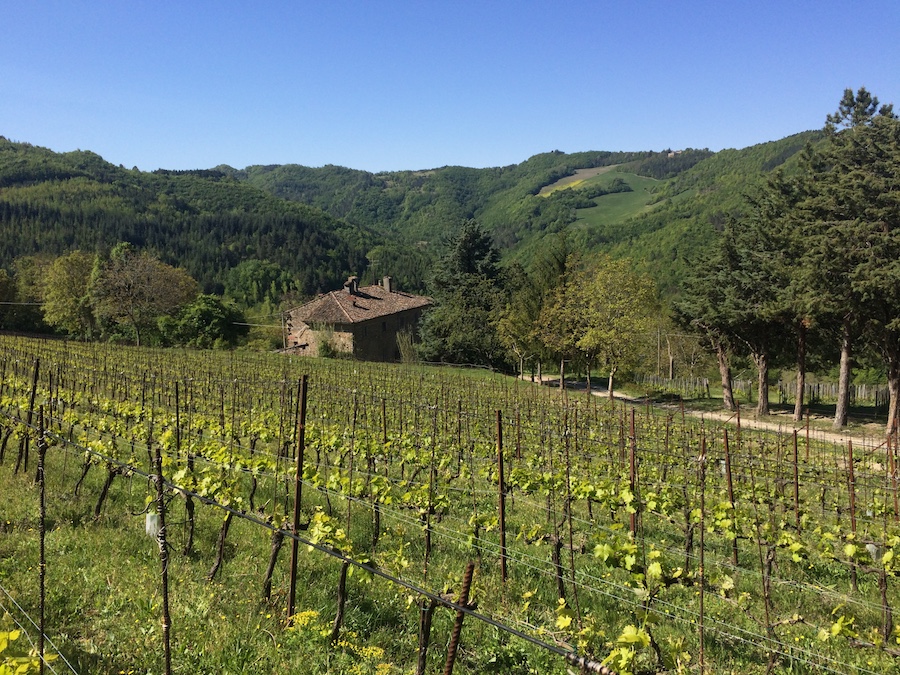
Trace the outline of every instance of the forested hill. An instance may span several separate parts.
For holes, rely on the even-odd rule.
[[[740,216],[745,203],[742,197],[752,192],[766,175],[778,169],[791,173],[804,146],[817,144],[825,137],[821,131],[809,131],[747,148],[722,150],[660,185],[653,193],[652,202],[638,213],[605,223],[587,211],[578,211],[576,226],[586,224],[585,246],[590,249],[602,248],[616,257],[630,257],[641,265],[657,282],[664,296],[671,296],[684,277],[687,267],[695,261],[699,252],[709,246],[722,229],[727,218]]]
[[[208,290],[221,290],[225,272],[245,260],[268,260],[281,266],[295,278],[297,291],[305,295],[333,288],[350,274],[365,267],[365,252],[379,240],[373,232],[357,225],[350,225],[308,205],[283,200],[216,170],[143,172],[109,164],[93,152],[81,151],[61,153],[0,137],[0,268],[9,267],[15,258],[36,254],[55,256],[75,249],[102,252],[123,241],[155,251],[164,261],[183,267]]]
[[[251,166],[239,171],[226,166],[217,168],[283,198],[302,202],[322,209],[337,217],[377,229],[397,232],[419,240],[431,240],[451,224],[456,225],[462,220],[481,216],[490,202],[500,195],[511,191],[520,195],[535,194],[544,186],[569,174],[577,168],[613,165],[649,157],[652,153],[590,152],[567,154],[558,151],[537,155],[517,165],[480,169],[453,166],[421,171],[389,172],[376,174],[330,165],[317,169],[298,165]]]
[[[391,273],[406,290],[422,291],[443,239],[468,219],[478,219],[507,257],[527,262],[546,237],[565,233],[572,249],[632,257],[656,278],[667,295],[676,288],[690,259],[710,242],[728,214],[739,208],[741,194],[768,172],[788,162],[806,143],[817,141],[819,132],[808,132],[748,148],[714,153],[706,151],[542,153],[514,166],[487,168],[444,167],[431,170],[373,173],[334,166],[313,168],[296,165],[252,166],[239,170],[224,165],[206,170],[143,172],[110,164],[90,151],[59,153],[0,137],[0,268],[8,268],[16,257],[35,254],[58,255],[74,249],[103,252],[122,240],[153,250],[167,262],[183,267],[208,290],[221,290],[228,271],[244,261],[265,260],[275,263],[296,279],[296,291],[305,295],[335,287],[351,272],[370,279]]]
[[[784,139],[739,150],[726,150],[716,153],[705,150],[650,152],[587,152],[568,154],[556,151],[534,156],[518,165],[482,169],[447,167],[424,171],[372,173],[331,165],[315,169],[298,165],[251,166],[241,170],[222,165],[216,170],[282,197],[320,208],[333,216],[381,232],[388,243],[371,252],[370,258],[382,265],[401,263],[408,272],[407,285],[416,283],[416,275],[427,268],[427,261],[439,252],[441,239],[468,218],[479,220],[506,256],[527,261],[545,236],[566,231],[574,247],[587,251],[602,250],[635,258],[670,292],[685,270],[685,261],[709,243],[726,214],[738,208],[741,194],[767,173],[789,161],[805,144],[819,140],[820,132],[805,132]],[[568,189],[546,190],[566,178]],[[587,179],[572,181],[583,171]]]

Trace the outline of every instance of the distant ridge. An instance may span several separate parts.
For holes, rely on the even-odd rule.
[[[369,280],[391,273],[406,290],[420,292],[445,236],[470,218],[482,222],[506,257],[526,263],[545,237],[566,236],[574,248],[632,257],[658,280],[667,294],[675,292],[688,260],[710,243],[726,216],[739,208],[741,194],[769,171],[786,166],[805,144],[818,142],[821,132],[808,132],[739,150],[707,150],[564,153],[557,151],[538,154],[519,164],[481,169],[451,166],[427,170],[373,173],[338,166],[258,165],[237,169],[223,164],[209,169],[140,171],[116,167],[89,150],[63,153],[0,138],[0,266],[9,267],[20,255],[56,255],[72,249],[105,250],[121,240],[157,250],[168,262],[184,267],[209,290],[220,288],[227,271],[246,259],[272,260],[297,278],[298,291],[306,295],[331,289],[352,273]]]

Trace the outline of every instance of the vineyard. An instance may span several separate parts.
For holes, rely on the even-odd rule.
[[[40,651],[55,656],[43,665],[49,672],[104,673],[309,672],[378,673],[873,673],[895,672],[900,662],[900,633],[893,621],[900,536],[896,444],[889,439],[835,445],[812,431],[777,434],[692,417],[681,410],[629,405],[480,373],[255,354],[140,349],[2,337],[0,341],[0,667],[38,668]]]

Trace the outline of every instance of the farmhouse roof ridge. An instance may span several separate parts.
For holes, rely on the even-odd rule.
[[[433,302],[429,297],[402,292],[376,284],[363,287],[355,287],[351,293],[345,290],[324,293],[304,304],[289,311],[292,318],[308,324],[321,323],[346,323],[355,324],[413,309],[430,306]]]

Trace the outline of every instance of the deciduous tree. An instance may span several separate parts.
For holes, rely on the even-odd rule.
[[[593,365],[605,367],[609,373],[608,393],[612,398],[615,375],[619,369],[629,365],[640,352],[652,326],[656,308],[656,289],[649,278],[634,271],[629,260],[600,255],[581,268],[573,268],[565,283],[557,288],[542,311],[539,320],[540,334],[546,346],[563,358],[579,358],[586,364],[588,373]],[[586,387],[590,388],[589,375]]]
[[[91,288],[94,271],[98,261],[96,255],[76,250],[54,260],[46,269],[43,279],[43,306],[44,318],[47,323],[73,336],[88,339],[95,337],[96,325]]]
[[[596,363],[606,368],[609,373],[608,394],[612,399],[615,374],[622,368],[630,366],[642,349],[642,343],[646,343],[657,311],[656,287],[648,276],[635,272],[629,260],[601,256],[594,260],[586,272],[575,297],[580,296],[585,315],[585,329],[576,344],[589,363]]]
[[[535,283],[522,267],[514,264],[507,272],[506,281],[509,291],[507,303],[499,310],[495,323],[497,334],[502,344],[514,354],[518,362],[519,377],[524,377],[525,362],[538,356],[542,347],[537,331],[536,323],[541,309],[541,294]]]
[[[156,325],[159,316],[172,314],[197,296],[198,284],[186,272],[166,264],[146,251],[139,252],[128,246],[119,246],[114,249],[109,260],[102,266],[94,286],[94,296],[98,314],[120,324],[129,326],[133,330],[136,344],[140,345],[143,332]]]
[[[218,296],[202,294],[185,306],[173,317],[165,316],[160,319],[160,328],[169,343],[203,349],[234,347],[240,338],[248,333],[248,328],[245,324],[243,314],[229,301],[225,301]]]

